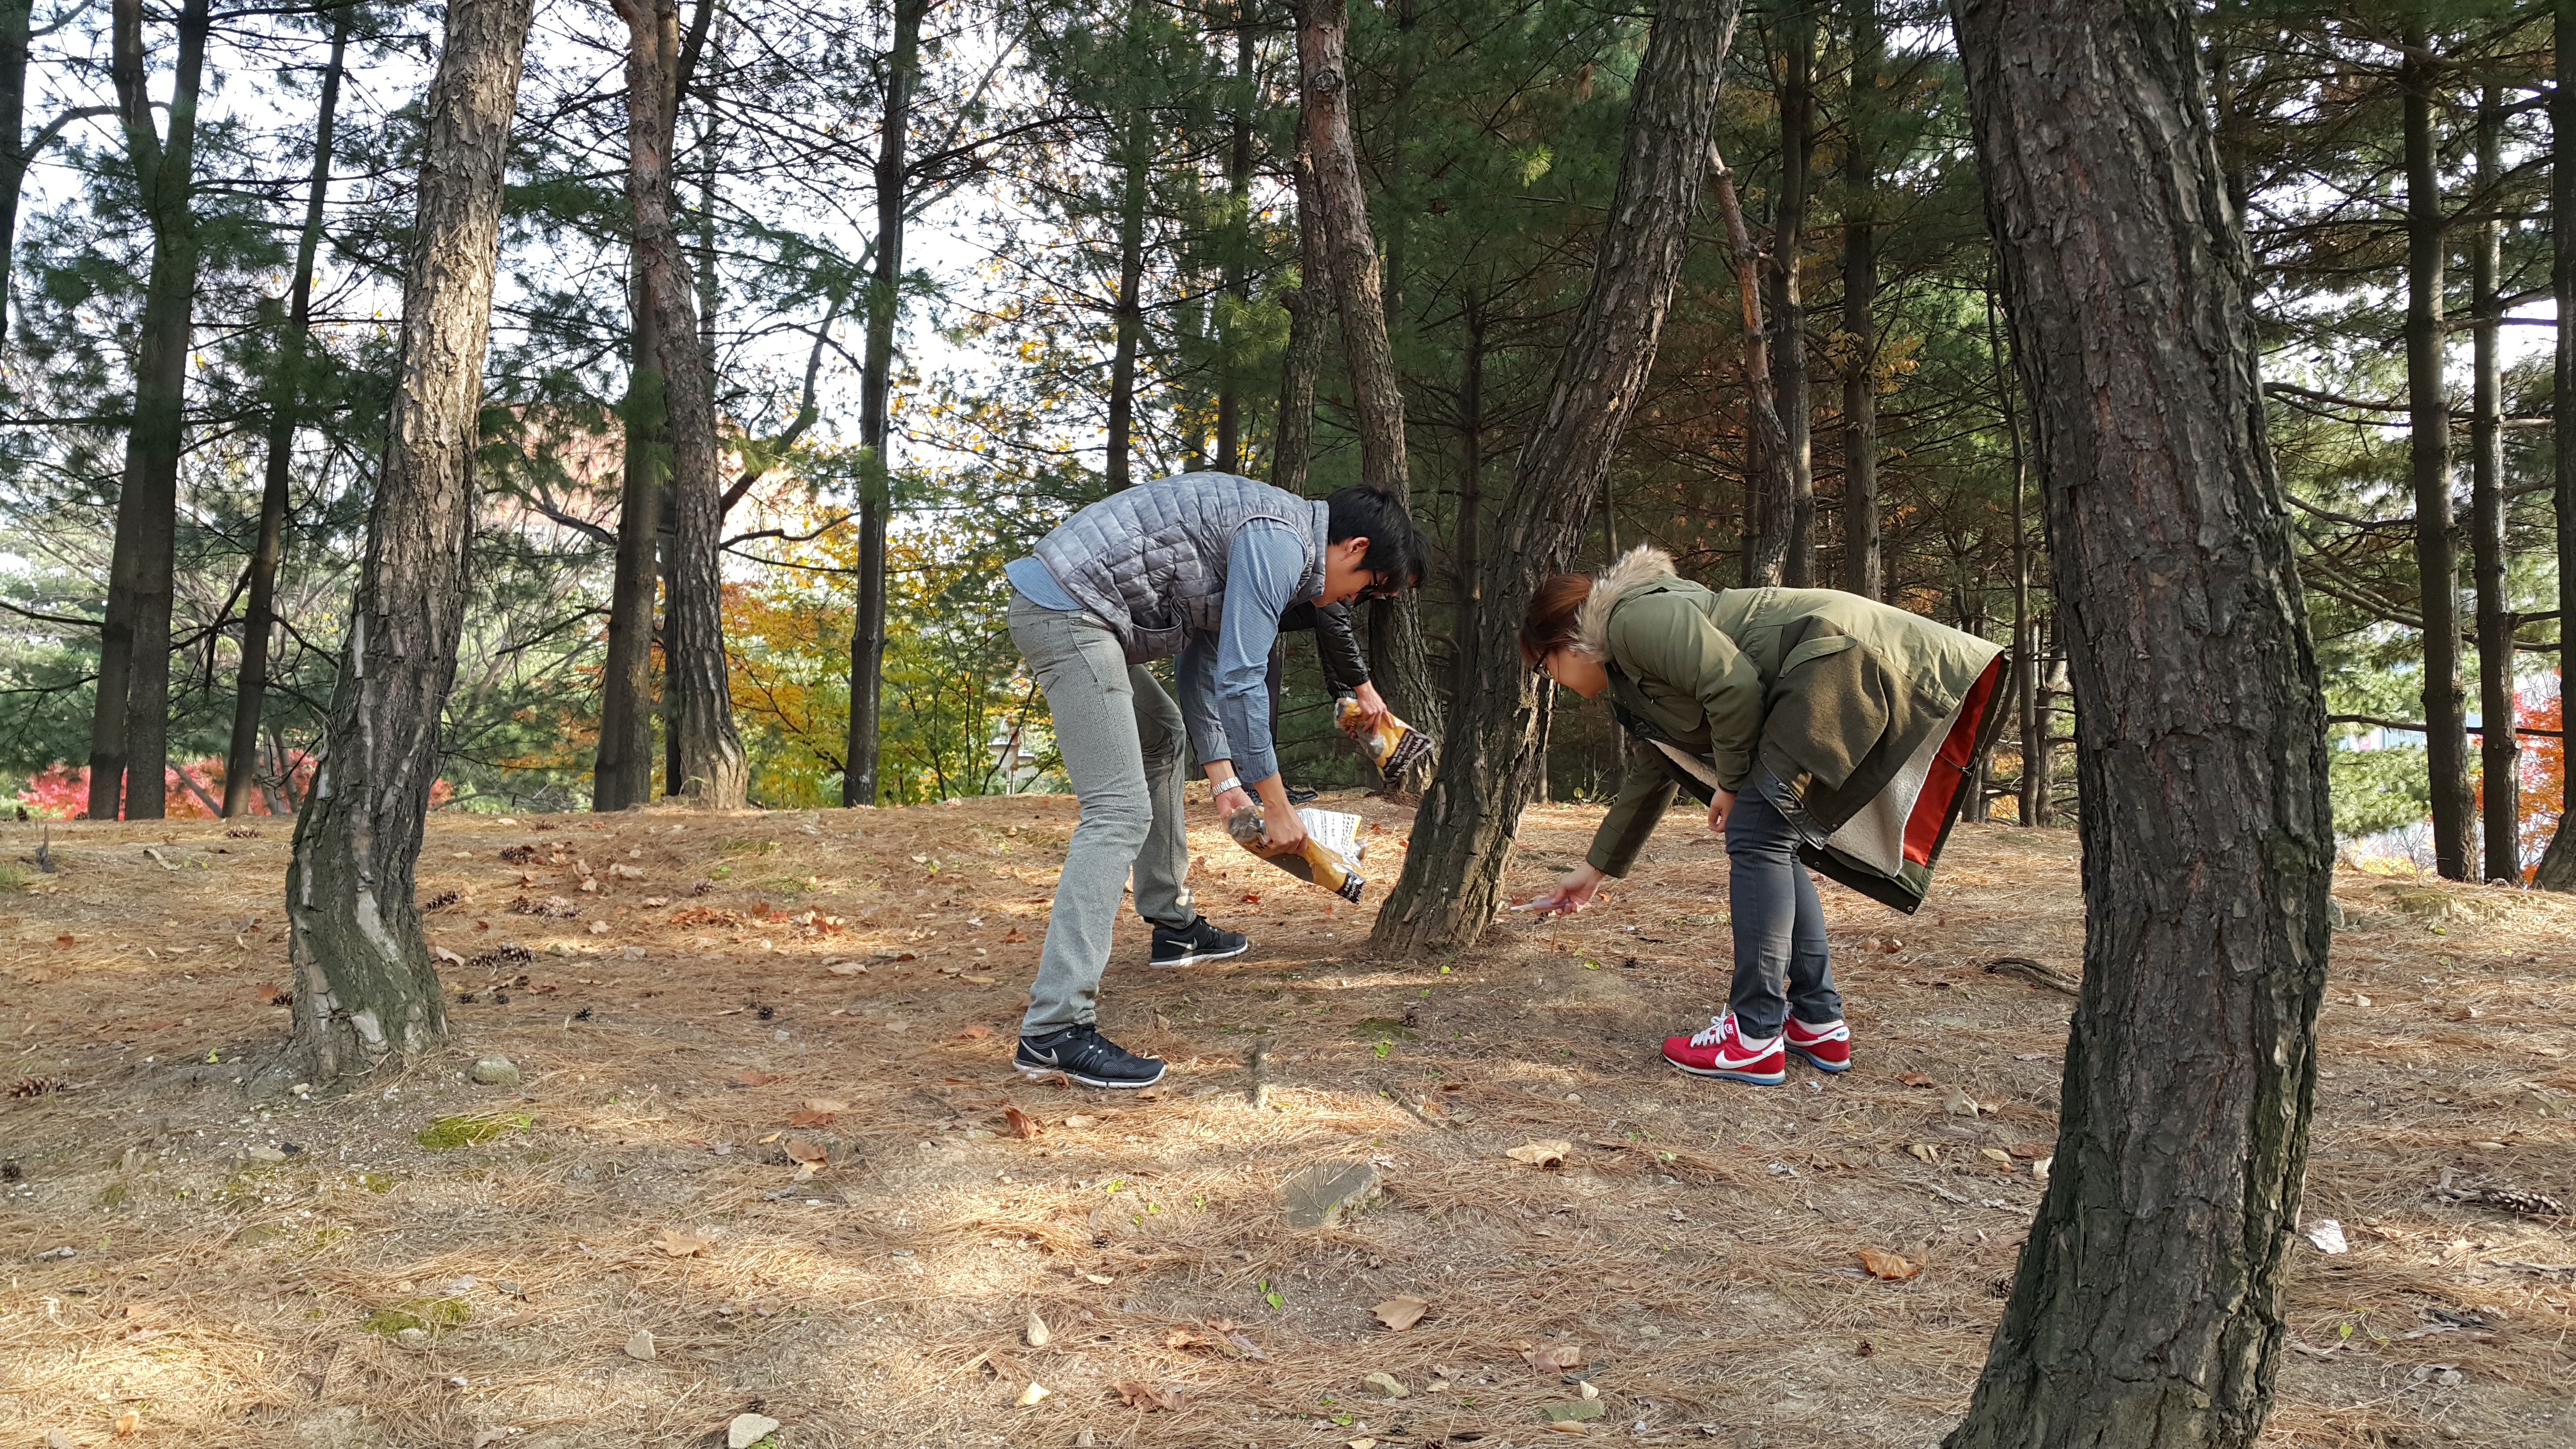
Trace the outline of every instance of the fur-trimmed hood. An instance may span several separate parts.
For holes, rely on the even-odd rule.
[[[1577,613],[1575,647],[1589,657],[1600,660],[1609,659],[1608,629],[1611,615],[1618,602],[1627,592],[1661,578],[1678,576],[1671,554],[1646,544],[1630,549],[1594,578],[1592,590]]]

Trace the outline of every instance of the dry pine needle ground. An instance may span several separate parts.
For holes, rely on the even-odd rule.
[[[458,1048],[403,1075],[253,1101],[246,1088],[282,1035],[284,822],[53,825],[54,875],[31,866],[39,826],[0,826],[0,857],[29,887],[0,897],[0,1075],[25,1094],[0,1102],[0,1441],[325,1446],[720,1445],[735,1414],[777,1418],[779,1445],[1552,1445],[1549,1407],[1598,1402],[1583,1438],[1751,1446],[1932,1444],[1966,1402],[2052,1139],[2068,996],[1983,966],[2002,955],[2077,973],[2082,915],[2071,834],[1966,826],[1917,919],[1824,888],[1859,1065],[1766,1090],[1702,1082],[1663,1068],[1654,1044],[1720,1008],[1726,983],[1723,851],[1678,815],[1604,906],[1566,923],[1508,918],[1475,953],[1398,966],[1366,956],[1367,916],[1241,855],[1200,813],[1194,881],[1208,915],[1255,937],[1245,958],[1155,973],[1131,917],[1106,986],[1105,1028],[1174,1067],[1149,1100],[1019,1082],[1006,1060],[1074,803],[1022,797],[902,811],[436,820],[420,867]],[[2272,1445],[2576,1443],[2576,1234],[2566,1220],[2476,1202],[2491,1187],[2576,1203],[2576,903],[2347,872],[2331,983],[2306,1216],[2340,1220],[2350,1252],[2297,1251]],[[1290,1230],[1278,1190],[1302,1167],[1373,1162],[1385,1193],[1328,1229]],[[1579,857],[1596,810],[1533,808],[1511,883],[1522,897]],[[1407,821],[1392,805],[1348,798],[1371,822],[1371,875],[1393,875]],[[474,1059],[500,1053],[523,1073],[515,1088],[470,1082]],[[1552,1171],[1504,1155],[1535,1139],[1569,1144]],[[1395,1332],[1371,1308],[1408,1294],[1430,1306]],[[1264,1047],[1265,1106],[1249,1104],[1253,1046]]]

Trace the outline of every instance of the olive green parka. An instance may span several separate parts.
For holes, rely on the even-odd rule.
[[[1736,792],[1760,765],[1786,786],[1827,843],[1807,853],[1810,864],[1903,910],[1918,905],[1939,845],[1915,811],[1928,801],[1947,813],[1936,825],[1942,837],[1964,801],[1963,776],[2001,704],[1999,646],[1916,614],[1835,590],[1766,588],[1713,591],[1678,576],[1669,554],[1641,546],[1601,573],[1577,618],[1576,647],[1606,664],[1611,698],[1629,738],[1623,789],[1596,833],[1589,860],[1607,875],[1625,875],[1678,788],[1706,800],[1712,787]]]

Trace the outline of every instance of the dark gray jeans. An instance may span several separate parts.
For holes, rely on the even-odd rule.
[[[1015,591],[1008,616],[1013,638],[1049,703],[1058,750],[1081,809],[1057,888],[1022,1033],[1033,1038],[1092,1021],[1124,887],[1132,872],[1135,906],[1149,922],[1186,927],[1198,914],[1185,881],[1189,864],[1182,791],[1190,756],[1179,708],[1146,668],[1128,666],[1118,639],[1084,613],[1043,609]]]
[[[1843,1005],[1832,981],[1821,903],[1811,875],[1796,853],[1801,842],[1818,834],[1788,789],[1759,767],[1740,789],[1726,823],[1734,960],[1730,1005],[1743,1037],[1756,1041],[1777,1035],[1789,1014],[1813,1026],[1840,1021]]]

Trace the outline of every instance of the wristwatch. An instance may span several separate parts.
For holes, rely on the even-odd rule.
[[[1230,791],[1237,791],[1243,788],[1239,776],[1231,775],[1212,786],[1212,795],[1221,795]]]

